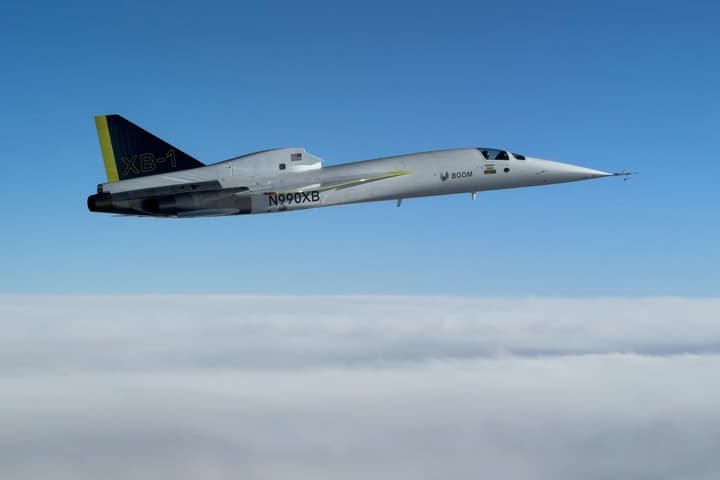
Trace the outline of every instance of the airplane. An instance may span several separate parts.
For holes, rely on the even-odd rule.
[[[280,212],[365,202],[395,200],[399,208],[404,199],[469,192],[475,200],[477,192],[491,190],[545,185],[612,176],[628,176],[630,172],[612,173],[528,156],[501,149],[478,147],[450,149],[406,154],[323,167],[321,159],[302,148],[277,148],[248,154],[207,165],[116,114],[94,117],[108,181],[97,186],[97,193],[87,197],[89,211],[135,216],[186,218]]]

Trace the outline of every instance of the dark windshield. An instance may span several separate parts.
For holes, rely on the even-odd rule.
[[[490,148],[479,147],[478,149],[483,155],[487,160],[509,160],[508,152],[502,150]]]

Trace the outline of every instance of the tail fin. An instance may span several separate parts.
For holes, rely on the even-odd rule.
[[[95,121],[107,175],[109,183],[132,178],[200,167],[205,165],[201,162],[148,132],[119,115],[104,115],[95,117]]]

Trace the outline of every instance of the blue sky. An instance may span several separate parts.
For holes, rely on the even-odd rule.
[[[475,296],[718,295],[720,288],[718,163],[720,112],[720,35],[717,29],[720,7],[716,2],[353,2],[10,2],[0,5],[1,100],[0,155],[3,171],[0,249],[0,292],[63,293],[261,293],[272,294],[401,293]],[[390,202],[282,214],[183,221],[111,217],[87,212],[84,200],[105,177],[92,115],[118,112],[209,164],[242,153],[279,146],[302,145],[331,164],[427,149],[487,145],[610,171],[629,169],[642,172],[626,182],[615,178],[546,187],[482,193],[474,203],[468,195],[409,200],[399,210]]]

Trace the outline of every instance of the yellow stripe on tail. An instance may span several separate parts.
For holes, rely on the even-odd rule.
[[[116,161],[112,145],[106,116],[96,116],[95,119],[96,127],[103,157],[108,182],[115,182],[119,180]]]

